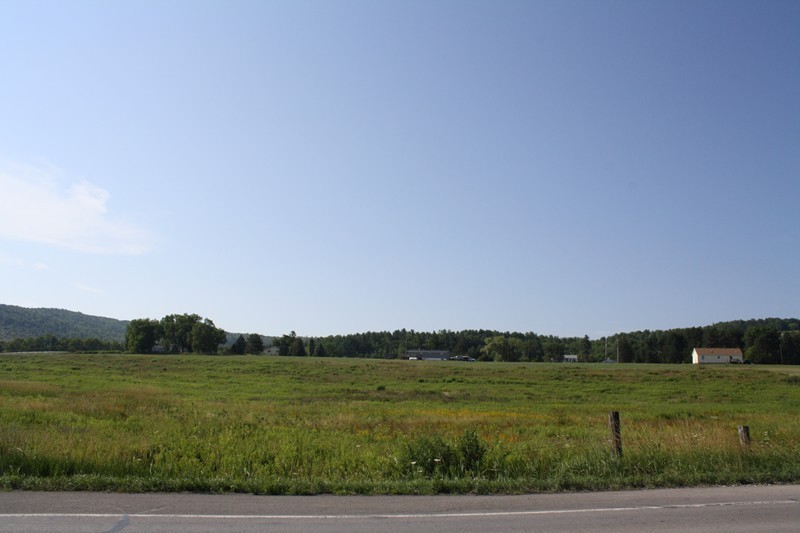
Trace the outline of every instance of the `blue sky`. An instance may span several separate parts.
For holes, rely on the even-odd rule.
[[[704,325],[729,319],[800,316],[800,3],[792,1],[287,1],[0,1],[0,304],[62,308],[123,319],[197,312],[229,331],[321,335],[406,328],[426,331],[481,328],[597,338],[616,332]]]

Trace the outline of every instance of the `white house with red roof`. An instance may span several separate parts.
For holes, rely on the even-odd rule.
[[[694,348],[692,355],[692,364],[708,364],[731,363],[744,363],[742,351],[737,348]]]

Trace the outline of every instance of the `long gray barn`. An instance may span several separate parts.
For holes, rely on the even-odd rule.
[[[417,360],[448,360],[450,355],[450,350],[425,350],[419,349],[417,350],[407,350],[406,355],[406,359]]]

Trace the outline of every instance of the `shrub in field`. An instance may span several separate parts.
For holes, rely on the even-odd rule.
[[[431,436],[421,435],[406,443],[400,457],[400,462],[403,466],[405,473],[411,475],[436,476],[445,475],[450,467],[455,464],[455,454],[451,445],[438,435]]]
[[[484,457],[489,449],[489,445],[479,437],[475,429],[467,429],[457,442],[457,450],[460,458],[463,471],[478,474],[480,473]]]
[[[467,473],[477,476],[481,475],[481,468],[484,457],[491,447],[479,437],[475,429],[468,429],[461,436],[454,440],[447,440],[438,435],[425,435],[417,437],[405,444],[400,461],[404,468],[405,474],[413,476],[460,477]]]

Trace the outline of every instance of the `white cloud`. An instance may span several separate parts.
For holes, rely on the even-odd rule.
[[[106,254],[140,254],[148,251],[151,238],[146,231],[109,213],[107,206],[110,195],[107,191],[85,180],[72,184],[65,190],[59,188],[56,171],[52,168],[41,168],[17,166],[10,170],[0,169],[0,238],[39,242],[83,252]]]

